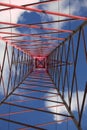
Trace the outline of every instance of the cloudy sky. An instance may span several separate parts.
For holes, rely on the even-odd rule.
[[[13,10],[15,9],[11,10],[8,10],[0,12],[0,22],[4,22],[4,21],[8,22],[25,24],[32,23],[36,23],[48,21],[57,20],[62,20],[66,18],[64,17],[52,15],[49,15],[35,12],[27,11],[17,9]],[[76,15],[85,16],[87,11],[87,1],[85,0],[82,1],[78,0],[73,1],[69,0],[59,0],[59,2],[53,2],[49,4],[44,4],[37,6],[39,5],[33,6],[28,6],[32,8],[37,8],[43,10],[47,10],[56,12],[60,12],[68,14]],[[44,28],[48,27],[50,28],[52,27],[56,29],[56,28],[61,29],[71,29],[76,28],[76,25],[70,23],[71,24],[71,28],[67,23],[62,23],[48,24],[41,26]],[[35,3],[41,1],[39,0],[18,0],[0,0],[0,2],[3,2],[17,5],[21,5]],[[11,28],[13,29],[4,29],[4,31],[8,32],[23,33],[31,33],[44,32],[46,31],[35,29],[17,29]],[[5,44],[4,43],[1,39],[0,41],[0,64],[2,64],[3,55],[4,49]],[[63,108],[49,108],[49,111],[55,112],[57,110],[59,112],[63,113],[67,113],[65,107],[61,107]],[[76,112],[77,109],[76,104],[75,102],[74,102],[76,98],[75,93],[73,93],[72,106],[72,111]],[[6,79],[6,74],[8,71],[8,65],[7,61],[4,68],[4,79]],[[81,98],[80,102],[82,100],[83,92],[83,90],[79,90],[79,97]],[[85,112],[84,114],[87,118],[87,103],[86,101],[84,112]],[[55,103],[51,103],[45,102],[45,106],[49,106],[56,105]],[[58,116],[56,118],[55,114],[53,118],[55,120],[59,119],[62,120],[62,118]],[[56,97],[52,99],[58,101],[56,100],[62,101]],[[5,34],[0,34],[0,38],[1,37],[5,36]],[[67,97],[67,90],[66,92],[66,100],[68,104]],[[35,40],[35,38],[29,38],[30,41],[31,40]],[[11,49],[10,47],[9,51],[9,55],[10,55]],[[0,93],[2,94],[2,89],[0,89]],[[0,27],[4,27],[4,25],[0,25]],[[0,10],[1,9],[4,7],[0,6]],[[46,95],[47,97],[51,96],[51,94],[50,95]],[[24,39],[28,39],[27,37],[24,37]],[[85,122],[85,118],[84,117],[83,122]],[[1,29],[0,29],[1,33],[3,30]],[[50,89],[49,91],[55,91]],[[86,130],[84,127],[83,130]],[[79,25],[81,22],[78,23],[78,24]],[[52,36],[56,36],[58,35],[54,35]],[[71,125],[73,126],[72,122]],[[21,40],[23,40],[22,37]],[[58,124],[61,125],[61,124],[62,123]],[[56,46],[57,42],[55,45]],[[34,53],[33,50],[32,52]],[[7,34],[6,35],[7,37]],[[20,38],[19,39],[20,41]],[[39,38],[38,39],[39,41]]]

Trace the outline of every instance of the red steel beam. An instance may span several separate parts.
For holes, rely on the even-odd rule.
[[[24,47],[29,46],[36,46],[43,45],[41,46],[46,45],[50,45],[54,44],[54,45],[58,43],[49,43],[47,42],[43,43],[39,42],[41,43],[36,42],[38,43],[25,44],[20,44],[22,43],[16,44],[16,42],[14,43],[18,46]],[[12,43],[13,45],[13,42]]]
[[[16,100],[10,101],[10,103],[17,102],[27,102],[33,100],[37,100],[35,99],[26,99],[24,100]],[[46,98],[44,99],[48,98],[51,98],[59,96],[56,94],[53,95],[55,96],[47,96],[39,97],[43,99]],[[32,93],[34,93],[33,91]],[[62,103],[61,102],[61,104],[62,104]]]
[[[2,86],[1,90],[3,87],[3,92],[5,97],[6,95],[6,88],[4,84],[4,80],[2,75],[1,80],[0,84],[2,81]],[[0,75],[1,77],[2,68],[0,63]]]
[[[46,28],[36,25],[32,25],[22,24],[18,24],[6,22],[0,22],[0,24],[11,25],[19,27],[22,27],[33,28],[46,30],[50,30],[60,32],[72,33],[74,31],[61,29],[50,28]],[[33,33],[32,35],[34,35]]]
[[[32,5],[36,6],[34,5],[40,5],[52,2],[62,1],[60,0],[49,0],[47,1],[43,1],[35,3],[24,5],[27,6],[34,6]]]
[[[59,44],[55,42],[56,43],[52,42],[43,42],[40,40],[19,40],[16,42],[12,42],[10,43],[15,44],[19,46],[21,45],[21,46],[33,45],[31,46],[36,45],[40,45],[40,44],[44,45],[45,43],[45,45],[50,44]],[[12,40],[14,39],[10,39],[8,40]],[[24,42],[25,43],[23,43],[23,42]],[[27,44],[27,42],[28,42],[28,43]],[[21,43],[22,43],[22,44],[21,44]]]
[[[14,100],[14,102],[28,102],[32,100],[38,100],[36,99],[25,99],[23,100]],[[49,96],[46,98],[51,97],[49,98],[56,97],[57,97],[57,95],[53,96]],[[39,98],[43,98],[42,99],[46,97],[47,96],[44,96]],[[10,101],[10,103],[13,103],[13,101]],[[61,104],[62,104],[62,103],[61,102]]]
[[[21,40],[13,39],[14,36],[6,36],[6,37],[3,37],[4,39],[8,41],[9,40],[13,41],[10,43],[13,43],[17,45],[23,42],[24,42],[24,40]],[[33,40],[25,41],[26,42],[32,42],[37,43],[35,42],[40,43],[43,41],[40,39],[40,36],[38,40]],[[55,41],[59,39],[51,39],[53,38],[50,39],[48,40]],[[20,36],[15,36],[16,37],[20,37]],[[8,37],[12,37],[10,38],[6,38]],[[16,41],[17,41],[17,42],[13,42]],[[21,38],[22,37],[23,37],[22,35]],[[19,41],[20,42],[18,42],[18,41]]]
[[[26,49],[40,49],[45,48],[49,49],[57,46],[42,46],[42,45],[38,47],[33,47],[33,48],[31,47],[33,46],[24,48],[24,49],[28,50]],[[20,47],[21,48],[22,50],[22,47]],[[45,51],[45,50],[44,49],[44,51]]]
[[[72,119],[72,116],[67,114],[57,113],[59,112],[53,112],[45,110],[42,108],[37,108],[25,106],[21,105],[8,102],[4,102],[4,104],[8,104],[7,105],[16,107],[26,109],[30,110],[29,109],[31,110],[38,111],[46,113],[53,114],[65,117],[71,117]]]
[[[25,7],[29,6],[33,6],[40,5],[52,2],[60,1],[62,0],[51,0],[47,1],[43,1],[34,3],[22,5],[21,6]],[[10,10],[11,9],[15,9],[11,7],[9,8],[5,8],[0,10],[1,11]]]
[[[43,126],[50,125],[60,122],[58,123],[62,122],[61,123],[66,121],[67,122],[69,120],[73,120],[70,118],[65,118],[65,119],[54,121],[41,124],[34,125],[37,126]],[[26,127],[24,128],[20,128],[17,130],[26,130],[30,129]]]
[[[24,111],[12,112],[8,113],[0,114],[1,117],[7,116],[11,115],[9,116],[14,115],[24,113],[28,112],[32,112],[36,110],[22,110]],[[43,110],[44,110],[48,108],[51,108],[64,106],[64,104],[59,104],[61,105],[50,106],[42,108],[37,108]]]
[[[29,36],[42,38],[50,39],[61,40],[65,40],[65,38],[60,38],[47,36],[42,36],[40,35],[36,36],[38,35],[27,34],[17,33],[5,32],[0,32],[0,34],[4,34],[13,35],[25,36]],[[11,35],[11,37],[12,37],[12,36]]]
[[[41,10],[36,8],[32,8],[20,6],[6,3],[0,2],[0,6],[12,7],[13,8],[20,9],[28,11],[34,11],[35,12],[47,14],[59,16],[67,17],[75,19],[83,20],[87,20],[87,17],[84,17],[73,15],[62,13],[49,11],[45,10]]]
[[[30,91],[28,92],[39,92],[44,93],[44,92],[52,94],[58,94],[56,93],[50,92],[46,90],[40,90],[28,88],[23,87],[19,87],[19,89],[28,90]],[[20,95],[22,93],[20,92],[21,93],[15,93]],[[24,93],[23,91],[22,94]]]
[[[39,48],[35,48],[29,49],[31,48],[27,49],[23,49],[29,51],[37,51],[32,53],[38,53],[38,51],[42,51],[43,52],[41,53],[46,52],[50,50],[54,48],[53,47],[49,48],[45,47],[41,49],[39,46]],[[45,49],[46,49],[46,50],[45,51]]]
[[[14,45],[9,42],[7,42],[9,41],[0,36],[0,40],[6,41],[4,42],[11,46],[16,48],[17,49],[21,50],[22,49]]]
[[[38,44],[34,45],[36,44],[31,45],[33,44],[29,45],[31,44],[25,45],[22,46],[21,44],[16,46],[21,47],[22,50],[22,48],[27,49],[33,49],[35,47],[36,48],[41,47],[39,48],[48,47],[46,48],[50,47],[49,48],[53,47],[58,46],[58,45],[50,43],[48,44]]]
[[[30,52],[34,53],[38,53],[38,51],[41,51],[41,53],[45,52],[51,49],[55,49],[53,47],[49,48],[45,47],[45,48],[40,49],[42,48],[38,48],[26,49],[22,49],[25,50],[30,51]],[[35,52],[31,52],[33,51],[35,51]],[[48,50],[45,50],[46,49]]]
[[[24,42],[28,43],[27,42],[29,43],[30,42],[38,43],[41,43],[42,40],[21,40],[10,38],[3,38],[6,40],[10,40],[15,41],[10,43],[20,45],[20,43]],[[12,37],[13,37],[13,36],[12,35]]]
[[[41,54],[45,53],[46,55],[47,52],[52,50],[53,49],[55,48],[41,48],[43,49],[39,48],[34,49],[36,48],[32,49],[22,49],[28,51],[34,54],[36,54],[41,53]]]
[[[50,44],[47,46],[45,45],[47,44],[40,45],[42,44],[37,44],[39,45],[25,45],[27,46],[18,45],[18,47],[20,47],[22,49],[32,49],[36,48],[34,49],[39,48],[51,48],[59,46],[55,44],[54,45]]]
[[[49,122],[41,124],[35,125],[36,126],[44,126],[57,123],[60,122],[58,123],[63,122],[70,120],[73,120],[70,118],[71,117],[60,120]]]
[[[22,50],[21,48],[16,46],[17,45],[10,44],[12,43],[2,37],[0,35],[0,40],[6,41],[4,42],[11,46],[23,52],[24,53],[28,54],[29,55],[30,54],[31,56],[31,53],[26,51],[27,50]]]

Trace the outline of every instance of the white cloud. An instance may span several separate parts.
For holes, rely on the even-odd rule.
[[[24,13],[24,10],[18,9],[13,9],[11,10],[1,11],[0,14],[0,22],[8,22],[17,23],[19,18],[20,17],[21,19],[22,21],[23,19],[23,18],[19,16],[22,16],[20,15]],[[30,0],[32,1],[27,0],[23,1],[25,0],[13,0],[15,1],[11,0],[10,1],[8,0],[0,0],[0,2],[13,4],[18,5],[23,5],[37,2],[40,0]],[[13,29],[7,29],[1,30],[0,28],[0,31],[13,32],[15,33],[18,32],[17,30]],[[0,25],[0,27],[4,27],[5,26],[6,28],[7,25]],[[2,9],[6,7],[0,6],[0,9]],[[6,36],[6,34],[0,34],[2,36]]]
[[[5,87],[5,92],[7,88],[7,86],[6,88],[9,74],[9,65],[7,56],[7,52],[6,54],[4,64],[3,72],[2,75]],[[6,44],[3,40],[0,40],[0,66],[2,69],[3,59],[5,50]],[[11,64],[11,48],[9,45],[8,47],[9,61]],[[1,81],[0,92],[2,95],[4,91],[3,92],[4,88],[3,90],[2,79]],[[0,71],[0,77],[1,75],[1,69]]]
[[[78,0],[74,1],[70,1],[70,7],[69,4],[69,0],[68,1],[64,0],[62,0],[58,2],[53,2],[49,4],[46,6],[42,6],[43,9],[46,10],[57,12],[61,12],[62,13],[76,15],[80,15],[81,7],[87,7],[87,0],[82,1],[82,2]],[[48,14],[45,18],[45,14],[42,14],[44,15],[40,15],[42,16],[42,20],[45,20],[46,22],[46,19],[51,20],[61,20],[59,19],[63,20],[65,18],[60,16],[59,17],[57,16],[49,15],[49,18],[48,16],[47,18]],[[64,106],[60,106],[62,107],[49,108],[50,111],[54,112],[65,113],[63,114],[67,113],[67,111],[65,107]],[[77,106],[76,97],[76,93],[73,93],[72,99],[71,108],[73,112],[76,111],[77,111]],[[61,29],[65,23],[55,23],[57,24],[52,24],[44,25],[45,27],[48,26],[50,27],[51,26],[55,28]],[[78,93],[79,97],[80,105],[81,108],[81,103],[83,99],[83,95],[84,93],[83,91],[79,91]],[[53,106],[58,105],[58,104],[50,102],[45,102],[46,107],[51,106]],[[62,116],[54,115],[54,120],[60,120],[64,118]],[[53,98],[50,100],[60,101],[62,100],[58,97],[60,96],[57,96]],[[65,95],[65,99],[68,104],[68,95],[66,91]],[[86,100],[84,110],[86,109],[87,105],[87,97]],[[55,92],[57,91],[51,90],[49,91]],[[50,94],[46,95],[49,96],[53,96]]]
[[[0,14],[0,21],[4,21],[9,22],[17,23],[19,17],[24,11],[25,10],[17,9],[14,9],[12,10],[1,11]],[[8,3],[16,5],[22,5],[32,3],[40,1],[38,0],[32,0],[28,1],[30,0],[24,0],[26,1],[22,0],[13,0],[15,1],[11,0],[10,1],[8,0],[0,0],[0,2]],[[0,7],[1,9],[2,7],[3,6]],[[8,17],[5,17],[6,16]]]
[[[45,10],[49,10],[50,11],[63,13],[68,14],[77,15],[75,14],[79,15],[80,13],[81,7],[87,7],[87,1],[86,0],[82,1],[82,2],[78,0],[74,1],[71,1],[67,0],[69,1],[64,0],[60,0],[60,1],[49,3],[51,4],[47,4],[47,6],[43,6],[41,7]],[[62,20],[66,18],[66,17],[51,15],[50,14],[48,18],[50,19],[53,20]],[[59,29],[61,29],[65,23],[55,23],[57,24],[52,24],[51,26],[56,27]],[[47,17],[44,15],[40,15],[42,16],[42,20],[44,20],[46,18],[47,20]],[[49,25],[50,24],[46,25],[47,26],[49,26]]]
[[[87,0],[83,0],[81,5],[84,7],[87,7]]]
[[[16,9],[12,9],[14,10],[10,10],[2,11],[0,13],[0,22],[8,22],[17,23],[19,18],[24,11],[25,10]],[[39,1],[40,0],[29,0],[31,1],[27,0],[0,0],[0,2],[13,4],[18,5],[22,5],[31,3],[35,3]],[[5,85],[5,89],[7,89],[6,87],[7,81],[7,77],[8,77],[7,73],[9,73],[8,62],[7,55],[6,57],[4,67],[3,73],[3,77]],[[4,57],[5,43],[3,40],[0,40],[0,66],[2,66],[3,58]],[[8,32],[12,33],[10,32],[18,33],[18,31],[14,29],[3,29],[5,30],[1,29],[0,30],[1,32],[5,31],[3,32]],[[10,46],[8,47],[9,53],[10,58],[9,56],[10,60],[11,58],[11,51],[12,51]],[[0,32],[0,37],[7,36],[11,36],[8,34],[9,35],[5,34],[1,34]],[[0,89],[0,93],[3,94],[3,89],[1,85]],[[6,8],[8,7],[0,6],[0,9]],[[8,25],[2,25],[1,23],[0,27],[5,27]],[[0,71],[0,76],[1,74],[1,69]],[[14,67],[13,70],[14,72]],[[23,21],[23,18],[22,19]],[[11,43],[11,40],[10,41]]]
[[[54,112],[59,113],[66,114],[70,115],[69,114],[66,109],[65,106],[58,106],[56,107],[48,108],[48,110]],[[72,112],[77,111],[77,101],[76,94],[77,93],[73,92],[71,106],[71,110],[74,111]],[[78,93],[79,97],[80,107],[81,109],[81,107],[82,103],[81,105],[83,98],[84,92],[83,91],[79,91]],[[45,104],[46,107],[60,105],[59,103],[49,102],[46,101]],[[65,118],[65,117],[57,115],[54,115],[54,120],[57,120],[55,121],[60,120],[61,120]],[[53,101],[57,101],[62,102],[61,98],[59,97],[61,96],[56,96],[52,98],[51,99]],[[69,103],[68,98],[68,94],[69,93],[65,92],[65,100],[67,103],[68,104]],[[53,94],[49,94],[45,95],[49,98],[46,99],[50,100],[50,95],[51,97],[52,95]],[[86,99],[84,109],[85,110],[87,106],[87,97]],[[58,91],[51,89],[50,92],[56,93]],[[60,123],[59,121],[58,123]]]
[[[66,0],[62,0],[58,2],[53,2],[49,4],[45,5],[42,6],[43,9],[58,12],[56,11],[64,13],[69,14],[69,10],[71,14],[73,14],[78,13],[82,5],[83,6],[87,6],[87,4],[86,0],[83,1],[81,5],[79,2],[79,0],[74,1],[76,2],[71,2],[70,0],[71,4],[69,8],[69,4],[68,2],[70,1],[66,2]],[[18,20],[21,15],[24,11],[25,10],[16,9],[12,9],[14,10],[1,11],[0,14],[0,21],[5,22],[3,21],[17,23]],[[0,0],[0,2],[11,3],[11,4],[20,5],[39,2],[41,0],[29,0],[31,1],[27,0]],[[44,19],[44,17],[45,15],[43,15],[41,14],[43,20],[54,19],[52,20],[63,19],[63,17],[59,17],[55,16],[47,15],[46,14],[46,19]],[[58,24],[52,24],[52,26],[58,28],[56,27],[61,28],[63,28],[61,27],[65,24],[60,24],[56,23]],[[0,47],[0,54],[2,54],[0,57],[1,57],[0,60],[0,62],[2,62],[3,53],[1,48],[3,48],[3,45],[0,45],[1,49]],[[5,29],[4,31],[9,32],[15,32],[16,34],[17,30],[13,29]],[[5,34],[1,34],[3,35],[0,34],[1,36],[6,36]],[[0,9],[4,7],[0,6]],[[49,25],[46,26],[50,27],[50,23]],[[37,31],[33,30],[34,33]],[[23,20],[23,17],[20,19]],[[1,24],[0,27],[3,27]],[[0,30],[1,31],[2,31],[4,30]]]
[[[0,94],[3,95],[4,95],[4,92],[7,92],[8,81],[9,79],[10,72],[10,68],[8,67],[11,67],[12,57],[12,49],[13,51],[12,46],[8,45],[7,47],[6,54],[5,53],[6,43],[5,41],[1,40],[0,41],[0,78],[1,76],[1,70],[2,68],[3,67],[2,75],[3,81],[1,78],[0,90]],[[16,64],[12,64],[11,73],[11,77],[12,75],[11,81],[15,81],[14,80],[15,74],[15,68],[16,70],[15,65]],[[11,86],[11,82],[9,84],[9,91],[8,92],[10,92],[11,91],[13,86]],[[17,55],[16,50],[14,51],[15,55],[15,61],[17,59]],[[19,75],[20,69],[17,69],[17,78]],[[5,55],[5,60],[4,59],[4,53]],[[3,60],[4,60],[4,64],[3,64]],[[3,83],[4,81],[4,85],[3,87]],[[21,55],[20,58],[21,60]],[[15,62],[14,59],[13,61]],[[8,55],[7,53],[8,51]],[[2,64],[4,65],[2,66],[2,65]]]

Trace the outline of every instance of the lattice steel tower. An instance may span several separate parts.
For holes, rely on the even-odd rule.
[[[64,0],[47,0],[32,2],[23,2],[27,4],[17,3],[13,2],[9,0],[9,2],[0,1],[0,64],[0,130],[63,130],[87,130],[86,117],[87,119],[87,102],[86,98],[87,90],[87,31],[87,17],[83,16],[72,15],[70,9],[71,5],[69,0],[69,6],[68,13],[63,13],[60,9],[60,3]],[[17,21],[19,16],[21,16],[21,20]],[[22,18],[27,16],[27,20]],[[29,19],[31,21],[28,24]],[[57,5],[57,10],[55,9]]]

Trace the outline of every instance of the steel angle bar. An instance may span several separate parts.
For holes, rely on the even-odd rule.
[[[36,126],[45,126],[55,124],[59,122],[60,123],[67,122],[69,120],[73,120],[70,118],[66,118],[62,120],[60,120],[49,122],[44,123],[35,125]],[[24,128],[17,129],[20,130],[27,130],[29,128],[26,127]]]
[[[49,111],[37,108],[29,107],[16,104],[7,102],[4,102],[4,104],[9,104],[7,105],[15,106],[21,108],[33,110],[47,113],[52,114],[58,115],[66,117],[72,117],[70,115],[59,113]]]
[[[12,35],[23,36],[29,36],[42,38],[48,39],[61,40],[65,40],[65,38],[60,38],[48,36],[35,35],[30,34],[26,34],[22,33],[24,34],[20,33],[15,33],[11,32],[13,33],[9,32],[0,32],[2,34],[7,34],[11,35],[12,38]]]
[[[28,85],[25,88],[31,88],[32,85],[32,89],[33,87],[49,88],[49,89],[56,89],[54,87],[52,87],[49,85],[49,86],[48,85],[45,85],[45,86],[44,85],[41,85],[39,84],[40,85],[32,84],[32,83],[25,83],[24,81],[23,84]],[[20,86],[22,88],[22,86]],[[50,87],[49,86],[50,86]]]
[[[51,100],[42,98],[30,96],[23,95],[21,94],[14,93],[11,95],[17,96],[21,96],[22,97],[34,99],[46,101],[51,102],[57,103],[61,103],[63,102]]]
[[[32,5],[36,6],[34,5],[40,5],[48,3],[58,1],[62,1],[60,0],[52,0],[48,1],[50,0],[46,0],[44,1],[38,2],[29,4],[21,5],[21,6],[25,7],[30,6],[34,6]],[[0,10],[0,11],[4,11],[13,9],[15,9],[11,7],[9,8],[5,8]]]
[[[87,93],[87,83],[86,81],[86,86],[85,87],[83,99],[81,109],[79,116],[79,125],[81,128],[81,123],[83,112],[86,99]]]
[[[87,92],[86,93],[86,88],[84,89],[83,100],[81,104],[83,105],[80,108],[79,88],[78,78],[79,76],[77,74],[78,69],[77,69],[79,61],[80,61],[79,54],[80,53],[84,54],[84,58],[85,62],[87,61],[86,47],[86,33],[87,21],[83,22],[74,32],[67,37],[65,41],[61,43],[61,45],[54,49],[47,57],[47,72],[50,74],[51,78],[55,85],[60,97],[62,98],[62,100],[66,107],[70,115],[72,115],[73,118],[72,119],[74,122],[78,130],[82,130],[82,118],[83,114],[84,106],[85,101]],[[76,99],[77,113],[78,119],[77,119],[72,110],[71,107],[73,95],[74,92],[76,95]],[[72,63],[70,67],[66,64],[65,66],[59,66],[57,69],[56,65],[58,62],[63,64],[65,60],[65,64],[66,63],[70,63],[70,57],[72,62]],[[65,91],[67,85],[68,94],[68,98],[69,104],[66,102],[65,95]],[[83,52],[80,52],[81,46],[82,45]],[[55,75],[57,76],[57,80],[55,82]],[[71,73],[71,79],[69,77]],[[55,71],[55,66],[56,68],[57,71]],[[58,54],[57,55],[57,56],[54,55]],[[70,70],[71,68],[72,72]],[[76,42],[75,40],[76,38]],[[57,58],[57,62],[56,60]],[[68,80],[70,79],[70,81]],[[82,43],[84,44],[81,44]],[[83,66],[84,68],[84,65]]]
[[[77,21],[74,19],[62,19],[64,20],[59,20],[46,22],[34,23],[30,23],[26,25],[35,25],[48,24],[48,23],[51,24],[61,22],[66,22],[73,21]],[[13,28],[17,28],[19,26],[12,26],[12,25],[8,27],[1,27],[0,29]],[[5,23],[4,21],[3,25]]]
[[[85,17],[73,15],[61,13],[57,12],[53,12],[45,10],[41,10],[36,8],[30,8],[16,5],[6,3],[0,2],[0,4],[1,6],[10,7],[18,9],[20,9],[28,11],[32,11],[40,13],[48,14],[57,16],[61,16],[75,19],[83,20],[87,20],[87,18]]]
[[[26,110],[12,112],[8,113],[6,113],[0,114],[0,117],[4,117],[14,115],[23,114],[35,111],[33,110],[28,110],[24,109]],[[50,106],[42,108],[38,108],[41,109],[43,109],[44,110],[48,108],[50,108],[61,107],[65,105],[63,104],[60,105]]]
[[[18,24],[6,22],[0,22],[0,24],[7,25],[13,25],[19,27],[33,28],[37,29],[48,30],[56,31],[56,33],[60,32],[63,33],[61,32],[68,33],[72,33],[74,31],[69,30],[59,29],[53,28],[41,27],[37,25],[32,25],[22,24]],[[31,34],[34,35],[40,35],[38,34]],[[48,31],[48,33],[49,33],[49,32]]]
[[[50,91],[44,90],[38,90],[27,88],[23,87],[19,87],[18,89],[29,90],[30,91],[39,92],[52,94],[57,94],[59,93],[48,92]]]
[[[39,130],[46,130],[44,128],[40,128],[36,126],[31,125],[24,123],[16,121],[10,119],[2,118],[0,116],[0,120],[1,120],[15,124],[20,125],[27,127],[32,128]]]

